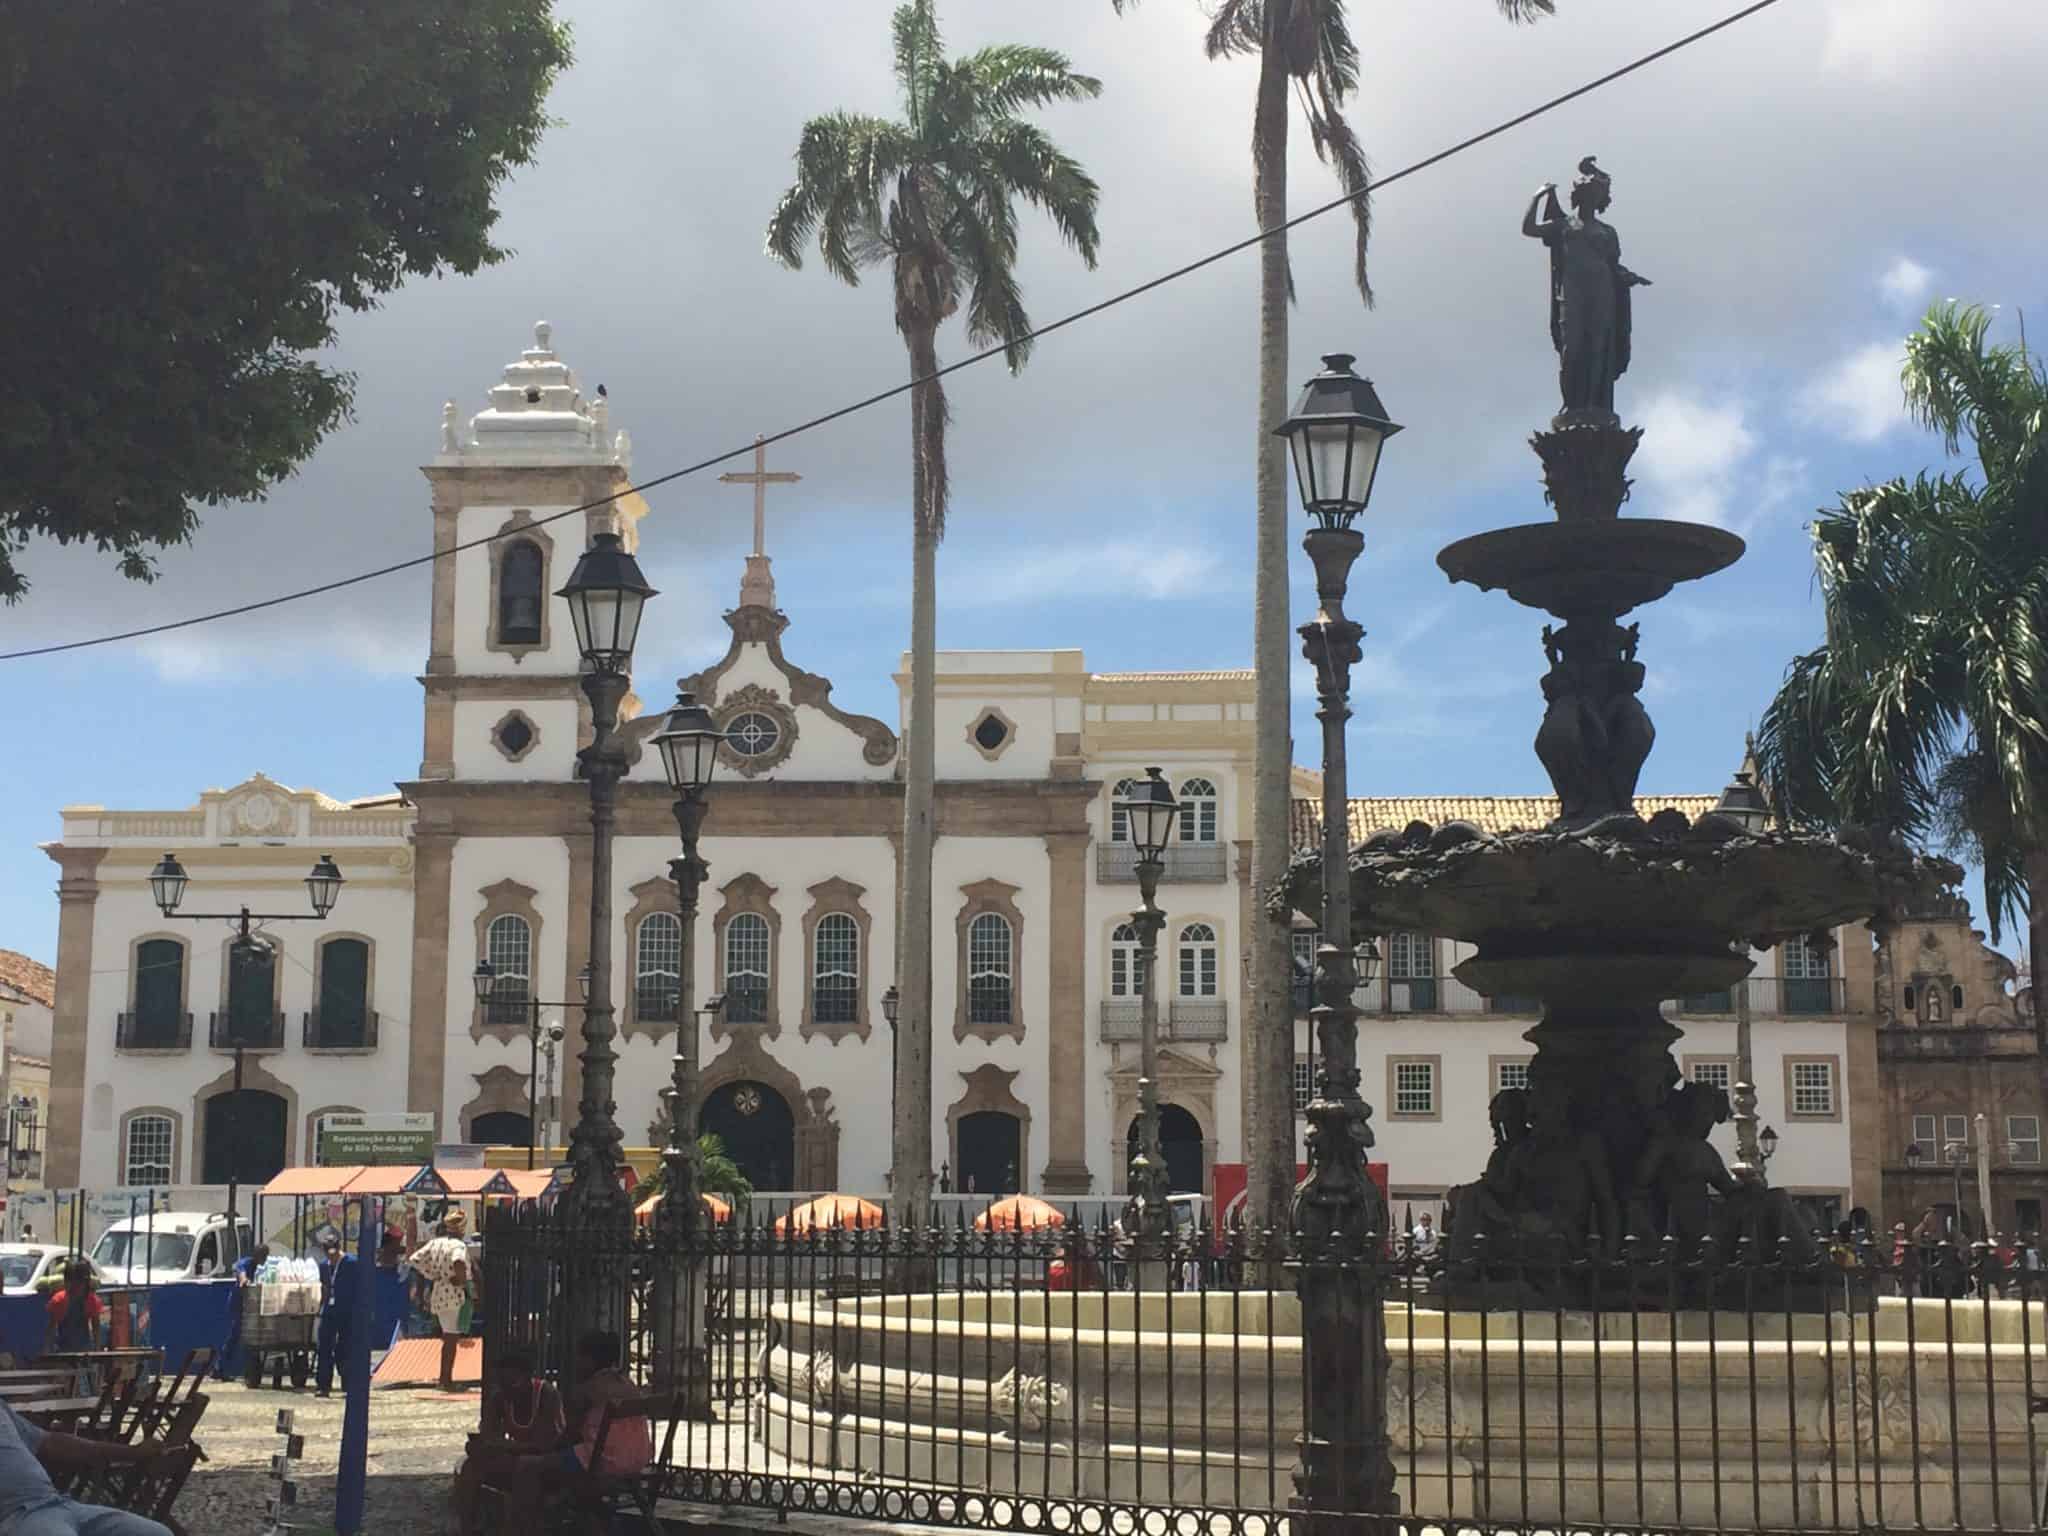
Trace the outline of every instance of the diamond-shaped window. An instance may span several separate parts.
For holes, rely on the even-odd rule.
[[[506,756],[516,759],[524,754],[533,744],[536,738],[534,727],[523,715],[515,712],[500,721],[494,731],[495,742]]]
[[[977,725],[974,732],[974,739],[985,750],[992,752],[1000,748],[1010,734],[1007,725],[996,715],[987,715]]]

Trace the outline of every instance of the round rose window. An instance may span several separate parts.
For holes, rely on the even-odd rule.
[[[742,757],[762,757],[774,751],[780,740],[781,727],[774,717],[757,711],[748,711],[737,716],[726,726],[728,746]]]

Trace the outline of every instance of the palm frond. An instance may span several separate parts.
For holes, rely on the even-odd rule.
[[[1506,20],[1517,24],[1533,22],[1556,13],[1554,0],[1496,0],[1496,6]]]
[[[2025,442],[2039,434],[2028,427],[2048,403],[2048,384],[2020,347],[1988,344],[1992,315],[1978,306],[1944,302],[1931,307],[1919,328],[1907,338],[1903,385],[1907,407],[1917,422],[1941,434],[1947,452],[1955,455],[1965,434],[1975,442],[1988,479],[2012,465]]]
[[[923,133],[926,107],[935,94],[939,72],[944,66],[943,42],[937,23],[933,0],[911,0],[897,8],[892,19],[893,68],[906,104],[909,127],[915,133]]]
[[[1358,54],[1344,21],[1342,7],[1333,3],[1325,6],[1316,67],[1304,99],[1312,144],[1320,160],[1332,165],[1347,197],[1354,224],[1354,279],[1364,304],[1370,308],[1375,300],[1368,273],[1367,255],[1371,231],[1370,168],[1363,147],[1343,115],[1344,103],[1355,90],[1358,77]]]
[[[1096,266],[1100,236],[1096,218],[1100,188],[1075,159],[1061,151],[1053,140],[1035,125],[1013,119],[995,126],[979,145],[981,158],[1007,197],[1020,197],[1044,213],[1090,268]]]
[[[1204,55],[1211,60],[1257,53],[1261,49],[1264,18],[1263,0],[1219,0],[1204,38]]]
[[[973,81],[981,110],[989,118],[1005,118],[1024,108],[1057,102],[1091,100],[1101,96],[1101,80],[1075,72],[1068,57],[1056,50],[1028,45],[1006,44],[987,47],[960,60],[955,67]]]
[[[833,274],[853,286],[859,282],[858,228],[877,224],[885,190],[913,147],[900,126],[875,117],[840,112],[814,118],[804,126],[796,156],[797,178],[782,196],[769,222],[765,242],[768,255],[793,269],[802,266],[802,248],[815,232],[822,255]]]

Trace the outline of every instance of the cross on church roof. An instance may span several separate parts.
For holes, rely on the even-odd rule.
[[[794,484],[802,478],[798,473],[784,471],[770,472],[767,467],[765,439],[757,434],[754,452],[754,466],[752,472],[727,472],[720,476],[721,482],[731,484],[752,484],[754,489],[753,545],[741,586],[740,606],[775,607],[773,584],[765,549],[765,521],[766,491],[769,484]]]

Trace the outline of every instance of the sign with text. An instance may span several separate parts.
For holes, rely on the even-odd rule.
[[[435,1133],[431,1126],[424,1128],[376,1128],[353,1126],[334,1126],[331,1122],[323,1128],[319,1145],[319,1159],[323,1166],[374,1165],[416,1165],[430,1163],[435,1151]]]

